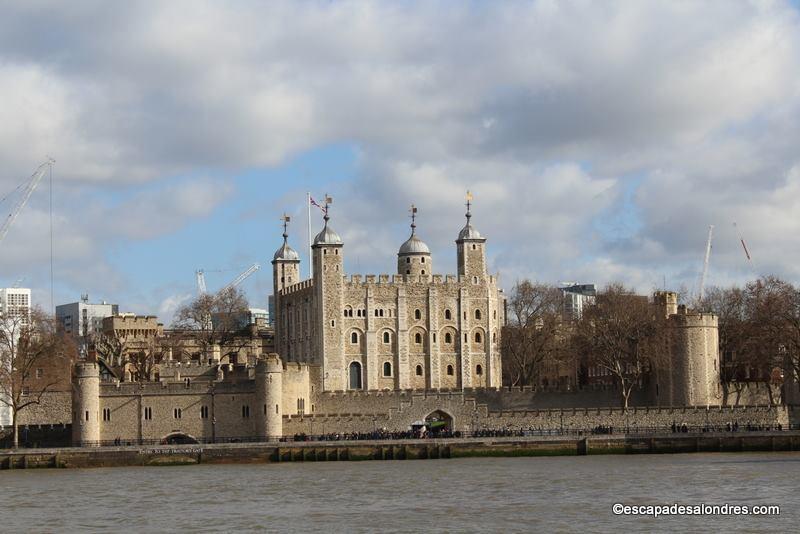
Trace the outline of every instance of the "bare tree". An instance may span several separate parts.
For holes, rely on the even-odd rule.
[[[124,364],[129,349],[128,344],[126,339],[117,335],[100,332],[95,332],[90,339],[90,346],[93,347],[96,356],[102,358],[108,366],[119,368]]]
[[[234,352],[250,341],[242,341],[243,320],[249,311],[249,306],[243,291],[233,287],[215,294],[204,294],[199,296],[178,311],[174,327],[189,333],[204,353],[208,355],[213,345],[218,345]]]
[[[704,298],[696,304],[700,310],[714,313],[718,318],[719,349],[721,380],[723,395],[723,406],[731,402],[731,395],[734,394],[733,404],[738,404],[743,390],[746,383],[743,379],[745,374],[744,370],[749,364],[746,357],[745,345],[748,335],[749,323],[745,296],[745,292],[739,287],[722,288],[718,287],[710,287],[706,289]]]
[[[641,387],[648,373],[665,359],[666,353],[667,328],[663,315],[658,314],[645,297],[638,296],[620,284],[612,284],[597,296],[595,305],[584,309],[582,317],[578,322],[573,340],[576,352],[592,366],[609,375],[618,387],[623,409],[627,409],[633,388]]]
[[[555,287],[526,280],[516,282],[508,301],[508,325],[504,328],[502,338],[503,361],[511,386],[523,386],[535,384],[543,362],[556,362],[560,346],[558,341],[563,299],[561,292]]]
[[[145,382],[153,379],[156,367],[161,363],[165,351],[168,345],[168,339],[159,340],[153,337],[139,341],[127,354],[125,367],[130,373],[130,377],[132,381]]]
[[[800,383],[800,289],[793,286],[789,286],[785,288],[785,300],[782,309],[782,317],[783,323],[786,354],[786,366],[787,370],[796,383]]]
[[[747,319],[746,337],[743,347],[747,363],[751,369],[750,378],[754,382],[763,384],[768,393],[770,404],[777,403],[776,394],[780,389],[789,341],[787,324],[788,308],[793,289],[791,285],[777,277],[769,276],[748,283],[744,290]]]
[[[50,373],[46,376],[37,376],[37,370],[44,368],[63,368],[68,381],[72,364],[77,357],[77,348],[74,342],[57,329],[55,319],[35,307],[29,314],[15,314],[0,318],[0,402],[11,409],[13,429],[13,446],[18,448],[19,442],[18,422],[20,412],[32,405],[40,404],[45,395],[55,389],[65,378],[56,373]]]

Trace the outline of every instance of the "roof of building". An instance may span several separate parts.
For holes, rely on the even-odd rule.
[[[411,236],[401,246],[397,254],[400,255],[430,254],[430,250],[426,243],[423,242],[416,234],[416,226],[415,222],[417,209],[413,204],[411,210],[412,211]]]
[[[400,248],[398,253],[399,255],[420,254],[430,254],[430,250],[426,243],[425,243],[414,233],[412,233],[408,240],[403,243]]]
[[[281,247],[275,252],[273,260],[294,261],[299,261],[299,255],[292,247],[291,248],[285,240]]]
[[[314,245],[339,245],[343,244],[341,237],[330,227],[328,225],[329,218],[326,213],[325,218],[325,225],[321,232],[314,238]]]

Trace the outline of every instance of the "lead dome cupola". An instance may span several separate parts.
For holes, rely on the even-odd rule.
[[[416,207],[412,205],[411,210],[412,214],[411,233],[410,237],[402,244],[397,254],[401,256],[408,255],[418,255],[422,254],[426,255],[430,255],[430,250],[426,243],[419,238],[416,234],[416,227],[415,220],[417,211]]]
[[[283,221],[284,230],[282,235],[283,239],[283,244],[275,253],[273,257],[273,261],[300,261],[299,254],[292,247],[288,245],[288,223],[290,219],[285,213],[282,219]]]
[[[466,224],[458,234],[457,243],[465,241],[486,241],[486,238],[483,237],[478,230],[471,225],[471,205],[472,195],[468,191],[467,196],[467,211],[465,215],[467,220]]]

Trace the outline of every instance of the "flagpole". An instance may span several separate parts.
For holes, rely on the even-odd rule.
[[[311,211],[310,209],[311,205],[311,201],[310,192],[307,192],[307,200],[306,204],[307,210],[307,228],[308,250],[308,264],[309,278],[313,278],[312,250],[311,245]]]

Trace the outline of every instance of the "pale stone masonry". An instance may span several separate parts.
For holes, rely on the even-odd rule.
[[[643,389],[635,392],[629,412],[608,407],[619,402],[617,392],[600,389],[558,393],[500,389],[502,368],[500,345],[501,328],[505,323],[505,298],[496,277],[487,273],[485,239],[472,225],[468,207],[467,222],[456,238],[457,265],[455,275],[433,274],[433,257],[412,223],[410,238],[398,248],[396,274],[346,276],[344,270],[345,243],[331,227],[326,211],[324,229],[316,236],[312,250],[313,278],[301,280],[299,255],[288,244],[288,233],[273,259],[275,310],[275,354],[266,354],[262,346],[253,346],[247,358],[220,361],[219,351],[207,360],[161,362],[158,382],[101,381],[99,365],[87,362],[76,365],[72,387],[71,410],[58,404],[68,392],[54,392],[48,417],[36,411],[24,416],[44,419],[27,423],[59,423],[71,414],[75,445],[133,441],[274,439],[296,433],[368,432],[376,429],[403,430],[425,421],[443,423],[453,431],[499,428],[588,429],[596,426],[669,428],[670,424],[783,426],[796,420],[794,412],[783,407],[722,407],[717,316],[679,308],[675,292],[656,292],[652,304],[671,328],[667,360],[655,367]]]
[[[447,389],[500,387],[502,369],[500,351],[501,328],[504,323],[504,296],[496,277],[487,273],[485,239],[471,224],[468,210],[467,223],[457,237],[457,275],[432,274],[433,264],[429,248],[418,238],[414,222],[411,236],[400,248],[397,258],[398,273],[394,275],[345,275],[343,266],[345,247],[339,236],[331,227],[326,213],[324,226],[312,245],[313,279],[300,281],[300,257],[288,244],[285,232],[284,243],[274,256],[273,266],[276,313],[276,349],[285,360],[321,365],[323,391],[365,390]]]

